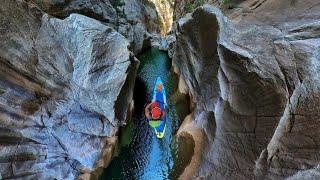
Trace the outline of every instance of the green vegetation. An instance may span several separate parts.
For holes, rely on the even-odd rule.
[[[126,15],[124,13],[122,8],[120,7],[124,6],[125,3],[124,0],[114,0],[110,1],[112,5],[115,9],[117,13],[119,16],[119,17],[124,18],[126,18]]]
[[[202,6],[204,4],[204,0],[195,0],[194,4],[195,4],[196,7]]]
[[[195,0],[193,3],[189,2],[185,4],[185,8],[186,12],[190,13],[194,11],[194,9],[195,9],[200,6],[204,5],[205,1],[203,0]]]
[[[192,3],[186,3],[185,8],[185,10],[189,13],[191,13],[194,9],[194,7]]]
[[[121,147],[128,146],[131,142],[134,134],[133,129],[134,129],[134,125],[132,121],[129,121],[127,125],[123,126],[120,127],[120,132],[121,132],[119,136],[119,142],[121,143],[119,143]]]
[[[7,91],[4,89],[0,88],[0,95],[5,93]]]
[[[231,7],[237,5],[239,2],[239,0],[224,0],[223,3],[223,5]]]
[[[124,4],[124,0],[114,0],[114,6],[117,7],[125,5]]]

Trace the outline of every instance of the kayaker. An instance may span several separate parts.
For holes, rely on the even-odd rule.
[[[161,119],[165,118],[166,113],[166,109],[167,108],[163,107],[163,104],[159,104],[162,102],[153,101],[146,106],[145,111],[145,115],[147,118],[148,119],[154,121],[163,120]],[[162,96],[162,84],[159,84],[157,87],[157,91],[156,96]]]
[[[161,120],[165,117],[166,113],[166,109],[161,110],[161,108],[160,103],[155,101],[156,102],[152,102],[147,105],[145,109],[145,115],[147,119],[155,121]]]

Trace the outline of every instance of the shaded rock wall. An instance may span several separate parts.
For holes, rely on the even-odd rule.
[[[171,29],[173,22],[173,6],[174,2],[170,0],[159,1],[155,0],[76,0],[72,1],[66,0],[59,1],[53,0],[48,0],[44,1],[40,0],[26,0],[30,4],[36,6],[45,12],[55,17],[62,19],[68,17],[71,13],[75,13],[84,15],[100,21],[104,24],[113,28],[126,37],[130,44],[130,50],[136,54],[141,52],[151,46],[151,42],[153,38],[158,36],[161,37],[165,36]],[[152,41],[158,41],[157,37]]]
[[[29,3],[37,6],[44,11],[49,14],[55,17],[60,18],[64,18],[68,17],[71,13],[76,13],[84,15],[100,21],[102,23],[113,28],[126,37],[130,44],[130,50],[136,54],[142,51],[146,48],[150,46],[150,42],[151,36],[147,29],[145,23],[148,21],[140,21],[139,20],[140,24],[138,24],[133,20],[132,15],[134,18],[136,13],[142,11],[143,7],[140,4],[132,6],[132,4],[139,1],[128,1],[90,0],[61,1],[49,0],[48,1],[28,0]],[[157,19],[157,14],[155,14],[155,19]],[[156,28],[157,26],[155,23],[154,25]],[[156,9],[150,9],[154,11]]]
[[[76,13],[84,15],[100,21],[104,23],[108,23],[110,25],[115,25],[118,20],[118,15],[115,8],[113,6],[109,0],[72,0],[74,1],[66,0],[62,0],[58,1],[54,0],[27,0],[25,1],[38,6],[38,7],[47,13],[53,16],[60,18],[64,18],[68,17],[71,13]]]
[[[241,18],[227,19],[220,10],[207,5],[196,10],[179,21],[177,29],[177,40],[173,63],[176,70],[184,80],[193,105],[193,121],[204,130],[206,136],[204,140],[206,145],[202,153],[198,151],[198,155],[202,160],[193,177],[202,177],[208,179],[284,178],[303,170],[315,167],[319,161],[318,133],[319,107],[319,79],[320,67],[318,26],[319,4],[310,1],[306,2],[296,1],[294,5],[283,3],[277,14],[272,14],[271,7],[275,7],[280,2],[271,0],[261,5],[249,14],[242,14]],[[276,16],[283,16],[281,12],[289,12],[289,8],[297,9],[296,13],[287,13],[283,19],[279,20]],[[310,11],[304,14],[299,9],[309,7]],[[204,118],[203,114],[215,114]],[[232,13],[227,15],[232,17]]]
[[[72,14],[64,20],[57,19],[45,14],[34,5],[23,1],[14,1],[9,0],[2,2],[0,9],[1,44],[0,55],[0,90],[0,173],[3,178],[56,179],[74,179],[79,176],[85,178],[90,177],[90,173],[94,174],[105,166],[111,159],[116,142],[116,135],[119,127],[128,117],[132,101],[133,86],[138,62],[131,54],[128,49],[129,43],[124,37],[111,28],[102,24],[98,21],[78,14]]]

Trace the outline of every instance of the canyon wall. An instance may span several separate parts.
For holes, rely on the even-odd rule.
[[[320,112],[320,37],[319,30],[320,4],[314,1],[282,1],[269,0],[260,2],[246,1],[240,5],[241,9],[224,11],[225,15],[219,9],[206,5],[195,10],[192,14],[188,14],[178,22],[176,34],[177,38],[173,64],[175,71],[180,74],[180,89],[190,96],[192,113],[188,116],[193,121],[188,120],[189,124],[202,133],[203,137],[192,131],[187,130],[202,147],[200,152],[195,153],[193,160],[181,177],[194,178],[217,179],[280,179],[290,177],[298,179],[307,174],[309,178],[318,178],[317,167],[319,160],[319,145],[320,140],[318,123]],[[191,176],[189,172],[192,165],[193,171]]]
[[[160,37],[163,37],[170,32],[173,22],[174,0],[97,0],[76,0],[72,1],[68,0],[63,0],[59,1],[53,0],[48,0],[44,1],[40,0],[25,0],[28,4],[36,6],[45,12],[55,17],[62,19],[68,17],[71,13],[75,13],[84,15],[97,20],[106,25],[113,28],[125,37],[129,41],[130,45],[129,49],[135,54],[137,54],[150,47],[152,41],[158,41]]]
[[[132,51],[136,53],[140,52],[154,44],[160,48],[167,45],[162,38],[170,32],[173,21],[173,7],[174,3],[173,0],[126,0],[123,9],[123,13],[127,22],[129,23],[129,26],[125,26],[128,28],[119,28],[120,32],[122,32],[122,29],[127,29],[126,37],[132,42],[133,42]]]
[[[24,2],[12,1],[5,1],[1,7],[0,19],[1,25],[1,62],[1,105],[0,122],[1,126],[0,171],[2,178],[73,179],[81,175],[86,176],[90,173],[104,167],[107,162],[111,160],[113,150],[115,146],[117,129],[128,118],[132,101],[133,88],[138,61],[134,58],[128,49],[129,44],[123,36],[96,20],[77,14],[72,14],[67,18],[63,20],[51,17]]]
[[[159,34],[163,35],[169,31],[172,18],[171,2],[148,1],[148,7],[141,1],[76,0],[72,1],[64,0],[60,1],[52,0],[4,0],[0,8],[0,65],[0,179],[13,179],[17,178],[30,179],[96,179],[103,169],[111,160],[117,145],[118,129],[130,118],[133,107],[132,95],[137,70],[139,63],[134,56],[150,46],[152,37]],[[134,9],[130,9],[133,2],[139,5]],[[135,12],[141,12],[141,16],[135,16]],[[154,15],[146,21],[149,14]]]
[[[4,0],[0,8],[0,27],[1,35],[0,64],[0,178],[53,179],[87,179],[91,178],[96,179],[111,160],[116,147],[119,127],[125,124],[127,120],[131,118],[133,88],[139,61],[133,56],[150,47],[152,41],[158,41],[170,31],[173,18],[173,1],[169,0],[162,1],[146,0],[58,0]]]
[[[319,178],[319,127],[318,123],[320,115],[320,4],[313,0],[241,0],[237,1],[207,0],[199,1],[183,0],[179,1],[165,0],[74,0],[4,0],[0,9],[0,178],[9,179],[19,178],[28,179],[96,179],[101,171],[111,160],[117,145],[118,128],[130,118],[133,105],[132,96],[138,62],[134,56],[153,45],[168,50],[173,59],[174,70],[180,75],[179,91],[190,96],[190,113],[187,117],[177,135],[191,134],[195,141],[195,153],[181,178],[186,179],[202,178],[207,179],[280,179]],[[220,9],[209,5],[200,6],[205,2],[220,7]],[[165,37],[169,33],[175,33]]]

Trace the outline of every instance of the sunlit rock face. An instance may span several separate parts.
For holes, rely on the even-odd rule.
[[[236,19],[227,19],[220,10],[208,5],[199,8],[178,22],[176,48],[173,60],[173,64],[184,80],[193,105],[193,120],[206,134],[203,152],[197,152],[202,160],[192,178],[201,177],[207,179],[254,179],[285,178],[295,174],[294,179],[310,172],[310,177],[319,176],[315,173],[319,162],[319,145],[320,139],[318,122],[320,113],[320,46],[319,29],[320,5],[313,1],[296,1],[292,4],[283,4],[276,10],[272,9],[281,3],[277,1],[266,1],[251,11],[252,14],[244,14]],[[203,118],[203,114],[209,113],[214,115]],[[302,9],[309,9],[308,13],[302,13]],[[291,12],[282,17],[281,12]],[[299,171],[310,169],[310,171]]]
[[[172,0],[149,0],[149,2],[153,4],[155,7],[156,12],[157,10],[159,24],[157,25],[160,26],[160,34],[163,36],[167,35],[171,29],[172,28],[173,20],[173,11],[174,1]]]
[[[174,1],[172,0],[129,0],[125,1],[124,11],[128,20],[137,23],[142,23],[146,28],[148,32],[153,33],[159,34],[163,36],[165,36],[171,29],[171,28],[173,21],[173,15]]]
[[[161,44],[162,38],[170,32],[173,22],[173,15],[174,1],[172,0],[126,0],[123,9],[124,14],[126,19],[131,26],[124,28],[124,25],[121,30],[127,30],[127,32],[130,32],[128,38],[132,42],[132,48],[131,48],[134,53],[142,51],[148,47],[150,47],[152,42],[156,42],[156,44]]]
[[[110,161],[116,141],[116,135],[118,128],[129,116],[136,70],[138,63],[128,49],[129,43],[124,37],[109,27],[102,24],[98,21],[78,14],[72,14],[63,20],[58,19],[45,14],[36,7],[22,1],[14,1],[8,0],[3,2],[0,8],[0,47],[0,91],[0,172],[2,178],[56,179],[74,179],[78,177],[89,177]]]
[[[184,18],[182,17],[188,13],[192,13],[196,8],[205,4],[210,4],[219,5],[219,1],[222,1],[220,0],[178,0],[180,1],[175,1],[174,12],[174,20],[178,20],[177,21],[182,18]]]

